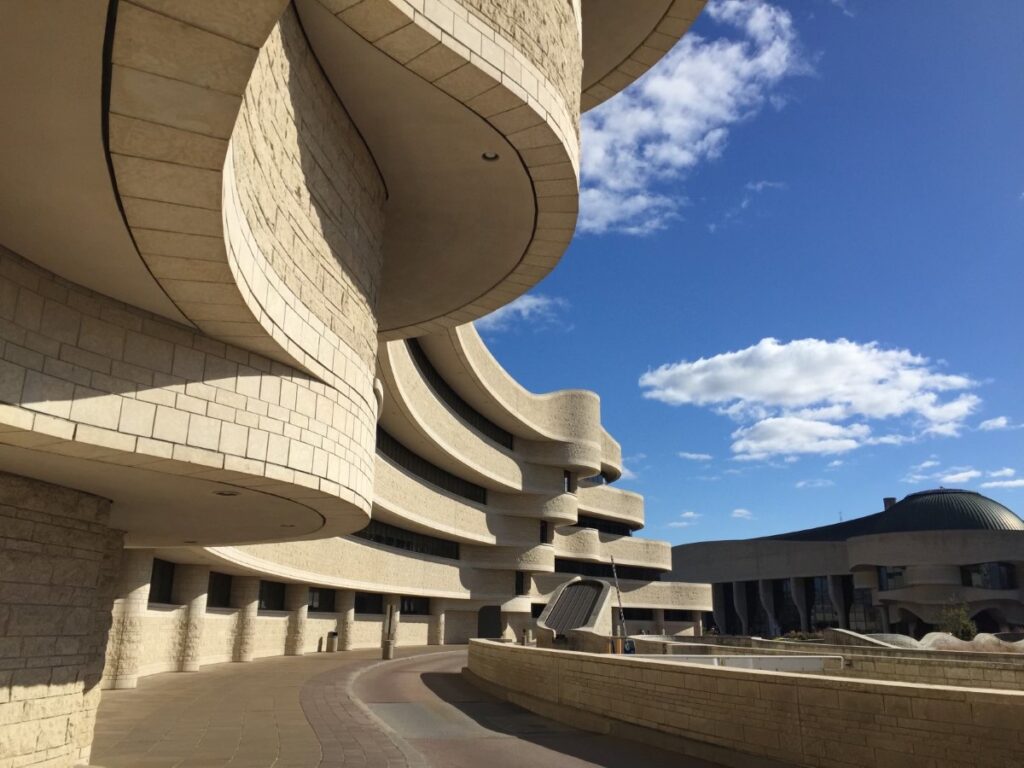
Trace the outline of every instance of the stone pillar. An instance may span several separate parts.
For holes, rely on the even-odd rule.
[[[398,646],[400,619],[401,599],[399,595],[385,595],[383,607],[385,620],[381,630],[385,633],[387,629],[387,617],[389,606],[393,606],[394,613],[393,616],[393,637],[396,647]],[[381,639],[387,639],[386,637]]]
[[[205,620],[210,569],[206,566],[196,565],[177,565],[175,569],[172,596],[173,603],[184,606],[179,638],[178,661],[178,671],[187,672],[199,671],[203,627]]]
[[[303,655],[305,647],[305,639],[308,614],[309,586],[301,584],[286,584],[285,607],[289,613],[285,649],[285,655],[292,656]]]
[[[653,614],[654,634],[661,635],[665,635],[667,631],[665,621],[665,613],[664,609],[654,609]]]
[[[348,651],[352,649],[354,641],[353,637],[355,617],[355,592],[351,590],[338,590],[336,597],[337,602],[339,643],[339,650]]]
[[[888,605],[882,605],[877,608],[879,615],[882,628],[882,632],[888,634],[892,632],[889,610]]]
[[[259,579],[255,577],[238,577],[232,579],[231,601],[232,607],[237,608],[236,622],[233,655],[233,661],[240,662],[249,662],[253,660],[254,652],[256,623],[258,617],[259,595]]]
[[[123,533],[108,527],[110,501],[87,494],[11,474],[0,473],[0,644],[0,734],[0,763],[7,765],[38,765],[68,766],[88,761],[98,701],[117,575],[121,564]]]
[[[444,645],[445,619],[445,605],[440,599],[431,599],[431,618],[428,630],[428,645]]]
[[[806,633],[810,631],[810,618],[808,614],[807,597],[807,580],[803,577],[791,577],[790,584],[792,597],[797,609],[800,619],[801,631]]]
[[[728,604],[727,595],[726,584],[722,583],[716,583],[712,585],[713,616],[720,635],[728,634],[728,612],[731,608]]]
[[[137,686],[138,673],[142,639],[142,625],[148,603],[153,562],[153,551],[148,549],[127,549],[122,552],[120,572],[114,594],[111,625],[108,637],[102,687],[112,689],[131,689]]]
[[[843,588],[843,576],[839,575],[829,575],[827,579],[829,595],[834,610],[837,615],[839,623],[839,627],[843,629],[849,629],[849,608]]]
[[[741,625],[741,630],[740,634],[745,636],[749,635],[749,608],[747,599],[746,582],[733,582],[733,604]]]
[[[693,624],[694,637],[701,637],[703,634],[703,615],[701,611],[695,611],[691,611],[691,620]]]

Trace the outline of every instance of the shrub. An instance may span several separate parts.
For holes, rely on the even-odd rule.
[[[969,641],[974,639],[978,632],[975,622],[969,617],[967,605],[962,602],[958,604],[951,603],[943,609],[937,631],[946,632],[962,640]]]

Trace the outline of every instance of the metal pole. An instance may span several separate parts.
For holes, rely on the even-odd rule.
[[[621,592],[619,585],[615,563],[614,556],[611,556],[611,563],[618,604],[619,619],[623,637],[627,636],[626,626],[624,616],[621,597]]]

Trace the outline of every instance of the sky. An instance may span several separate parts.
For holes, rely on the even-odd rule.
[[[496,357],[522,384],[536,393],[583,386],[601,395],[603,423],[622,445],[627,470],[617,485],[646,495],[646,536],[675,543],[769,535],[879,512],[883,498],[941,486],[978,490],[1024,515],[1024,304],[1024,151],[1024,1],[1002,0],[966,3],[949,0],[713,0],[670,54],[631,87],[584,116],[580,215],[575,239],[554,272],[526,295],[476,324]]]

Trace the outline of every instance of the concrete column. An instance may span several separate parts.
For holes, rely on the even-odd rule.
[[[733,582],[733,603],[735,608],[735,612],[739,619],[741,624],[741,634],[745,636],[750,634],[750,630],[749,609],[745,582]]]
[[[304,651],[308,614],[309,586],[300,584],[287,584],[285,595],[285,609],[289,611],[285,650],[285,655],[293,656],[302,655]]]
[[[343,651],[351,650],[353,646],[353,636],[355,617],[355,592],[351,590],[338,590],[336,598],[337,602],[336,607],[338,616],[339,649]]]
[[[148,604],[153,562],[153,551],[148,549],[128,549],[123,552],[120,571],[112,607],[111,625],[106,648],[106,662],[103,675],[103,688],[118,689],[131,689],[137,686],[142,637],[142,623]]]
[[[883,633],[888,634],[892,632],[888,605],[882,605],[877,608],[880,618]]]
[[[726,604],[728,603],[727,597],[726,584],[722,583],[716,583],[712,585],[713,617],[718,628],[719,634],[724,635],[728,633],[728,623],[727,619],[728,611],[732,608]]]
[[[72,766],[88,762],[119,569],[122,561],[123,532],[108,527],[110,502],[78,491],[0,472],[0,657],[0,702],[0,733],[0,762],[4,765]]]
[[[431,602],[431,618],[428,630],[428,645],[444,645],[445,621],[445,604],[440,600],[434,598]]]
[[[400,616],[401,600],[399,595],[386,595],[384,599],[384,612],[385,620],[382,629],[383,633],[387,631],[387,618],[389,607],[393,607],[394,612],[393,617],[393,636],[392,638],[395,642],[397,648],[400,623]],[[385,640],[390,638],[383,637]]]
[[[232,579],[231,606],[237,608],[235,633],[233,653],[233,661],[240,662],[248,662],[253,661],[256,624],[258,616],[259,594],[259,579],[254,577],[245,577],[237,576]]]
[[[703,615],[701,611],[691,611],[691,620],[693,623],[695,637],[701,637],[703,634]]]
[[[664,609],[654,609],[653,614],[653,619],[655,634],[662,635],[666,634],[667,631],[665,621],[665,613]]]
[[[837,615],[840,628],[845,629],[849,629],[849,609],[843,588],[841,575],[832,575],[827,577],[829,595],[833,608]]]
[[[769,622],[769,632],[774,636],[778,636],[782,634],[780,624],[777,615],[774,597],[773,580],[767,579],[761,579],[758,583],[758,592],[761,605],[767,615]]]
[[[808,614],[807,597],[807,582],[806,578],[800,577],[794,577],[790,579],[791,594],[800,617],[801,632],[810,632],[810,619]]]
[[[179,631],[178,671],[187,672],[199,671],[202,636],[205,619],[210,568],[206,566],[196,565],[176,565],[175,570],[172,597],[174,603],[185,606]]]

